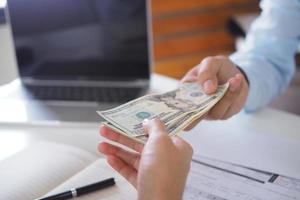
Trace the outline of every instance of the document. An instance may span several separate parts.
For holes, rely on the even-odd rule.
[[[272,173],[249,168],[200,156],[195,156],[192,162],[191,169],[188,178],[183,200],[300,200],[300,180],[287,177]]]

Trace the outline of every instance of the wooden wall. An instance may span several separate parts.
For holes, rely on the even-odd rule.
[[[154,59],[155,57],[154,68],[155,72],[170,76],[177,78],[181,78],[188,70],[199,63],[203,58],[207,56],[224,54],[227,55],[234,51],[234,39],[227,30],[226,25],[230,16],[237,14],[245,13],[258,12],[258,8],[259,0],[152,0],[153,25],[154,37]]]

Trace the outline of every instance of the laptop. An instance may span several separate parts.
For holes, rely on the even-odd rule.
[[[73,122],[93,122],[101,120],[96,114],[96,110],[103,110],[111,108],[136,98],[146,93],[149,87],[151,59],[151,40],[149,2],[144,0],[20,0],[8,0],[7,8],[15,49],[15,54],[20,78],[16,87],[4,97],[11,103],[5,104],[3,98],[1,104],[7,109],[15,102],[21,103],[26,111],[26,118],[19,121],[34,122],[60,121]]]

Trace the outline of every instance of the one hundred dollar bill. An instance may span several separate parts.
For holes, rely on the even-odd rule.
[[[199,83],[185,83],[175,90],[160,94],[153,94],[144,96],[112,109],[104,111],[98,111],[98,114],[106,120],[106,125],[126,136],[132,138],[134,138],[141,142],[145,142],[146,136],[142,126],[143,119],[159,118],[165,125],[170,135],[175,135],[204,114],[216,104],[225,94],[228,88],[229,84],[220,85],[215,93],[211,95],[205,95]]]

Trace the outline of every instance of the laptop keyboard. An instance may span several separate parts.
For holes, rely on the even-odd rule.
[[[122,88],[104,87],[98,88],[100,87],[80,87],[44,86],[28,86],[26,87],[35,99],[44,100],[50,100],[73,101],[80,101],[103,102],[110,102],[121,103],[129,101],[137,97],[141,94],[142,90],[141,88]]]

